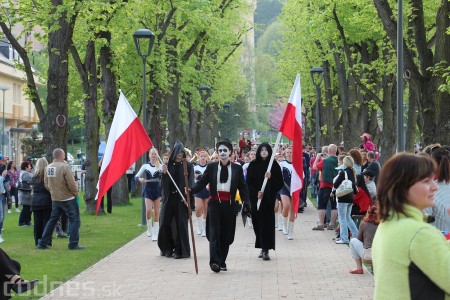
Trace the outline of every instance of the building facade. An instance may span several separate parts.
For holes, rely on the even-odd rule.
[[[0,153],[19,164],[23,159],[26,154],[22,152],[21,145],[21,139],[27,136],[39,122],[39,119],[33,103],[28,100],[25,92],[26,84],[26,76],[24,72],[15,67],[20,61],[18,54],[9,43],[5,37],[0,43],[0,117],[1,121],[0,126]]]

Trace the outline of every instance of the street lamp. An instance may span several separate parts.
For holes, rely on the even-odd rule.
[[[235,130],[235,134],[236,132],[239,128],[240,127],[238,127],[240,119],[240,115],[237,113],[234,115],[236,127],[234,128]]]
[[[313,67],[310,71],[311,78],[314,85],[316,89],[316,95],[315,124],[315,133],[316,151],[319,152],[320,146],[319,136],[320,134],[320,123],[319,104],[321,96],[321,91],[320,86],[323,79],[323,68],[321,67]]]
[[[209,141],[208,137],[207,126],[209,123],[208,117],[207,110],[206,102],[210,95],[210,91],[211,91],[210,87],[206,85],[201,85],[198,89],[200,95],[204,105],[203,108],[203,133],[201,139],[205,139],[203,141],[203,145],[207,145]]]
[[[397,153],[405,151],[405,137],[404,132],[406,131],[404,127],[404,111],[403,107],[404,99],[404,93],[403,70],[404,61],[403,52],[403,0],[398,0],[397,29],[397,122],[396,126],[397,132]]]
[[[1,150],[3,155],[5,155],[4,148],[4,141],[5,131],[4,133],[5,125],[5,92],[10,89],[10,87],[5,85],[1,85],[0,88],[3,92],[2,110],[2,146]]]
[[[133,36],[136,48],[139,55],[142,59],[143,65],[142,80],[143,84],[142,97],[142,106],[143,124],[146,132],[147,132],[146,103],[146,61],[147,57],[151,54],[152,48],[155,40],[155,36],[150,30],[146,29],[137,29],[133,34]],[[142,225],[144,226],[146,223],[146,216],[145,201],[142,197]],[[145,152],[142,157],[142,166],[147,161],[146,154]],[[148,47],[145,47],[147,43]]]
[[[231,106],[229,103],[225,103],[223,104],[223,108],[225,111],[225,126],[224,130],[225,134],[225,138],[228,138],[228,111]]]

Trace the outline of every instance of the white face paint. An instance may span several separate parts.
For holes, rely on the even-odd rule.
[[[269,154],[269,153],[266,147],[262,147],[261,150],[260,154],[263,159],[267,158]]]
[[[218,149],[218,155],[221,161],[227,161],[229,158],[230,153],[228,147],[227,147],[224,145],[220,145]]]

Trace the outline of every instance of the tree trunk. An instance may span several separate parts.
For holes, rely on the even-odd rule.
[[[107,31],[103,31],[99,33],[99,38],[103,38],[107,41],[100,49],[99,61],[101,69],[101,84],[103,95],[103,106],[102,104],[103,111],[102,120],[105,126],[106,132],[106,136],[108,136],[117,105],[118,99],[116,77],[111,68],[113,66],[112,55],[110,46],[111,40],[111,32]],[[129,202],[128,185],[122,181],[128,182],[126,180],[126,174],[123,174],[117,182],[113,185],[112,200],[114,204],[128,204]],[[97,152],[98,148],[99,140],[97,140]]]
[[[68,94],[68,59],[69,49],[73,32],[73,23],[69,23],[67,12],[62,12],[59,16],[49,27],[53,27],[57,25],[58,29],[50,31],[48,35],[48,48],[49,62],[47,88],[47,113],[41,121],[43,136],[43,140],[46,141],[46,155],[48,162],[52,161],[52,153],[55,148],[61,148],[66,150],[68,131],[68,104],[67,100]],[[62,0],[52,0],[54,11],[62,4]]]
[[[408,71],[410,75],[410,88],[417,90],[417,100],[421,109],[418,111],[423,115],[418,119],[423,120],[423,139],[426,145],[437,142],[446,144],[450,139],[450,120],[448,116],[450,112],[450,94],[438,91],[438,86],[444,82],[443,78],[438,76],[432,76],[430,69],[440,62],[446,62],[447,67],[450,60],[450,36],[445,32],[450,25],[450,20],[448,16],[450,9],[450,4],[448,0],[443,0],[439,6],[436,17],[436,25],[434,57],[426,39],[424,20],[424,13],[421,1],[412,1],[415,10],[415,14],[414,18],[411,22],[414,30],[414,45],[417,49],[418,57],[414,57],[413,53],[405,42],[404,45],[404,69]],[[381,21],[388,36],[394,48],[396,48],[397,38],[397,30],[391,7],[388,1],[374,0],[374,3]]]
[[[396,153],[396,88],[395,90],[396,83],[395,76],[391,74],[392,75],[384,75],[382,80],[383,92],[383,97],[380,109],[382,110],[382,127],[381,144],[380,142],[381,150],[380,163],[382,164],[388,159]]]
[[[97,86],[98,82],[97,77],[97,68],[95,54],[95,41],[90,41],[86,50],[86,56],[85,65],[89,75],[88,89],[85,92],[87,95],[84,100],[85,111],[84,116],[85,128],[86,154],[86,159],[85,164],[86,168],[85,185],[85,193],[84,197],[86,204],[86,212],[91,213],[95,212],[95,199],[97,192],[96,186],[98,181],[98,156],[99,134],[99,117],[97,111]]]

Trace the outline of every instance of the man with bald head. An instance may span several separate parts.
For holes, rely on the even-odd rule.
[[[322,231],[326,228],[324,224],[327,206],[331,200],[331,217],[328,229],[333,231],[337,216],[337,209],[336,200],[332,197],[333,179],[337,174],[339,172],[335,169],[338,165],[337,152],[337,146],[334,144],[330,144],[328,147],[328,152],[326,156],[323,153],[318,155],[317,160],[318,160],[317,164],[315,163],[317,170],[321,172],[320,188],[318,194],[318,212],[319,224],[312,230],[318,230]]]
[[[58,220],[63,213],[67,215],[69,222],[70,233],[68,249],[71,250],[81,250],[86,248],[78,244],[79,240],[80,216],[78,204],[76,199],[78,195],[78,190],[73,173],[65,160],[65,153],[63,149],[58,148],[53,151],[53,162],[46,167],[44,175],[44,183],[46,188],[50,191],[52,200],[52,212],[49,220],[46,225],[41,239],[39,239],[37,247],[39,249],[48,249],[52,242],[52,234]]]

